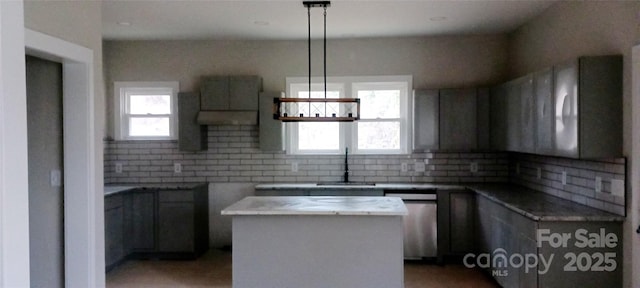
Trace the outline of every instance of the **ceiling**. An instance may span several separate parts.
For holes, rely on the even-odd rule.
[[[227,39],[255,40],[284,40],[307,39],[307,12],[301,1],[281,0],[155,0],[103,0],[103,35],[104,39],[133,40]],[[327,11],[327,38],[355,38],[485,34],[510,32],[539,14],[551,5],[554,1],[499,1],[477,0],[471,1],[383,0],[333,0]],[[311,8],[312,38],[322,38],[322,8]]]

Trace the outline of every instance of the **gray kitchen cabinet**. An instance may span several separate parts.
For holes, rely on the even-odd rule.
[[[520,94],[520,145],[519,152],[530,153],[536,153],[536,120],[535,91],[534,78],[533,74],[531,74],[521,78],[523,79],[519,82]]]
[[[490,119],[491,115],[491,92],[489,88],[484,87],[477,89],[477,142],[477,148],[481,150],[487,150],[491,149],[491,123]]]
[[[506,84],[506,146],[506,150],[516,152],[520,151],[521,139],[521,88],[522,78],[521,78],[511,81]]]
[[[158,207],[158,252],[190,252],[194,250],[194,220],[195,211],[193,202],[159,202]]]
[[[467,253],[475,252],[476,248],[475,226],[476,216],[475,192],[467,190],[437,190],[438,207],[437,211],[438,247],[438,261],[442,262],[444,256],[461,256]]]
[[[580,158],[591,158],[620,157],[622,150],[622,100],[622,56],[596,56],[594,57],[581,57],[574,61],[554,67],[554,85],[555,151],[557,156]]]
[[[117,194],[106,197],[104,201],[105,213],[104,219],[105,235],[105,262],[106,270],[109,271],[125,258],[124,236],[124,214],[123,195]]]
[[[131,233],[129,237],[131,242],[130,247],[133,252],[151,252],[155,250],[156,246],[155,231],[156,227],[155,212],[156,190],[148,189],[135,189],[131,195],[131,206],[132,208],[130,214],[131,224]]]
[[[273,117],[274,113],[273,108],[274,102],[274,98],[284,97],[282,92],[262,92],[259,97],[260,101],[259,108],[259,140],[260,150],[265,151],[284,151],[284,123],[278,120]]]
[[[553,68],[548,68],[534,74],[534,81],[536,104],[536,154],[553,155],[555,154],[554,141],[554,119],[553,90]]]
[[[207,126],[198,124],[197,121],[197,116],[200,110],[200,95],[196,93],[188,93],[184,92],[178,94],[178,117],[179,121],[178,138],[178,146],[180,151],[201,151],[207,149]]]
[[[440,117],[439,124],[439,128],[440,150],[472,150],[477,149],[478,145],[477,132],[477,92],[475,88],[469,88],[465,89],[446,89],[440,90],[439,105],[440,109],[439,113]]]
[[[506,151],[507,149],[507,98],[508,84],[503,84],[493,87],[491,90],[491,111],[490,122],[491,148],[495,150]]]
[[[439,91],[434,89],[435,90],[415,90],[413,97],[413,105],[414,109],[413,118],[413,151],[422,151],[435,150],[439,148]]]
[[[208,111],[258,111],[258,95],[261,89],[261,78],[258,76],[211,76],[203,78],[201,89],[201,110]]]

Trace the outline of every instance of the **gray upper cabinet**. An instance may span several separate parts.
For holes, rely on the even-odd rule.
[[[440,150],[473,150],[478,148],[477,129],[477,92],[476,88],[470,88],[468,89],[446,89],[440,90],[440,98],[439,100],[440,114],[439,126]]]
[[[536,130],[535,128],[536,124],[535,115],[536,108],[535,104],[534,75],[527,75],[519,82],[520,92],[520,108],[520,151],[527,153],[536,153]]]
[[[273,118],[273,110],[274,98],[278,98],[283,96],[283,92],[262,92],[259,97],[260,101],[259,118],[259,139],[260,149],[263,151],[284,151],[284,124],[280,121]]]
[[[198,94],[194,93],[178,93],[178,107],[179,129],[178,146],[180,151],[197,151],[206,150],[207,146],[206,139],[207,141],[207,126],[201,125],[197,123],[197,116],[200,109],[200,98]]]
[[[507,84],[492,87],[491,94],[491,107],[490,124],[491,128],[490,132],[491,138],[491,148],[495,150],[507,150]]]
[[[478,88],[477,93],[477,133],[478,149],[483,150],[487,150],[491,149],[491,127],[490,123],[491,109],[491,94],[489,88]]]
[[[575,61],[554,67],[554,87],[555,125],[554,130],[556,155],[561,156],[579,158],[621,157],[622,148],[622,56],[597,56],[595,57],[582,57]]]
[[[258,95],[261,89],[261,78],[258,76],[210,76],[203,79],[201,87],[201,110],[206,111],[258,111]]]
[[[419,151],[434,150],[439,148],[439,94],[438,90],[414,90],[413,103],[414,108],[413,119],[413,127],[414,133],[413,142],[413,147],[414,151]]]
[[[550,68],[534,74],[535,97],[536,113],[535,117],[536,121],[536,153],[541,154],[551,155],[555,154],[554,150],[554,119],[553,90],[553,69]]]
[[[522,78],[507,82],[505,89],[506,89],[506,150],[511,151],[520,151],[521,139],[521,96],[520,98]]]

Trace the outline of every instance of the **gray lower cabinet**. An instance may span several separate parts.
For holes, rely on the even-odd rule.
[[[109,271],[125,258],[125,251],[123,239],[124,239],[124,214],[123,195],[117,194],[106,197],[104,202],[105,212],[105,262],[106,270]]]
[[[200,95],[196,93],[187,93],[183,92],[178,94],[178,123],[179,127],[178,132],[178,146],[180,151],[201,151],[207,149],[207,126],[197,123],[197,117],[200,110]]]
[[[131,202],[131,209],[129,219],[131,228],[130,239],[131,243],[130,247],[132,252],[149,252],[154,251],[156,246],[155,239],[156,220],[155,215],[156,190],[139,189],[134,191],[130,194]]]
[[[444,256],[462,256],[468,253],[476,251],[475,220],[476,217],[475,192],[467,190],[438,190],[438,257],[441,262]]]
[[[475,230],[477,242],[477,256],[481,253],[488,253],[492,260],[491,265],[487,270],[502,287],[622,287],[622,241],[622,224],[618,222],[570,221],[535,221],[505,207],[482,196],[476,196],[475,215]],[[602,241],[604,235],[611,233],[616,235],[618,241],[616,246],[607,248],[595,247],[580,247],[577,234],[580,228],[585,230],[583,236],[594,245],[594,239]],[[538,245],[538,232],[548,236],[552,233],[556,235],[568,235],[567,246],[552,247],[548,240],[541,240],[541,246]],[[517,255],[532,257],[538,255],[538,266],[527,270],[524,265],[517,266],[518,261]],[[613,263],[606,264],[604,256],[608,254],[613,255]],[[617,268],[610,272],[597,270],[608,266]],[[548,267],[542,264],[540,257],[544,257],[547,263],[552,263]],[[581,262],[571,262],[572,255]],[[565,269],[577,269],[572,272]],[[506,255],[505,259],[499,255]]]

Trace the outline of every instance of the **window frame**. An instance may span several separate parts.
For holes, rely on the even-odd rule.
[[[341,98],[348,97],[357,98],[357,87],[370,87],[374,86],[381,87],[401,87],[400,100],[400,148],[396,150],[382,149],[357,149],[357,124],[359,121],[366,122],[386,122],[387,120],[365,119],[352,122],[339,122],[340,131],[339,150],[300,150],[298,147],[298,123],[294,122],[286,123],[285,135],[286,143],[285,142],[286,153],[290,155],[336,155],[345,153],[345,147],[349,147],[349,154],[370,155],[406,155],[411,153],[410,143],[412,143],[411,126],[412,113],[411,109],[412,105],[412,96],[409,94],[412,89],[412,75],[397,75],[395,76],[357,76],[335,77],[327,77],[327,91],[331,90],[329,87],[342,86],[344,93],[339,94]],[[293,95],[302,89],[307,90],[309,77],[286,77],[286,95]],[[324,77],[312,77],[312,91],[324,91],[323,85],[324,81]],[[389,120],[395,122],[399,120]],[[301,89],[295,89],[296,86]]]
[[[177,95],[179,91],[179,81],[136,82],[134,81],[118,81],[114,83],[114,135],[116,140],[177,140],[178,136],[178,118]],[[133,93],[140,95],[148,94],[167,93],[171,96],[170,114],[156,115],[147,115],[147,117],[169,117],[169,136],[129,136],[129,127],[130,119],[135,117],[128,113],[129,109],[128,105],[129,103],[127,97]]]

